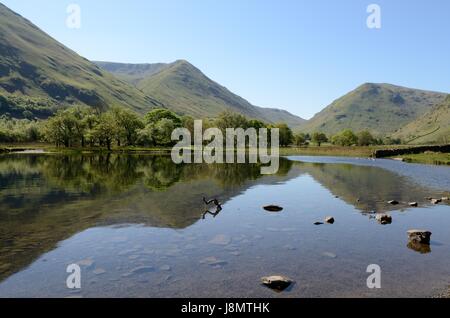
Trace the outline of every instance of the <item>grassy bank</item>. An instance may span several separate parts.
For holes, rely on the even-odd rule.
[[[286,147],[280,148],[280,155],[284,156],[293,155],[305,155],[328,156],[368,157],[370,157],[374,150],[384,148],[379,146],[367,147],[355,147],[325,146],[320,147],[316,146],[310,146],[306,147]],[[26,143],[22,144],[0,144],[0,151],[2,150],[7,152],[40,149],[49,152],[56,152],[60,153],[73,152],[108,152],[107,148],[95,147],[92,148],[88,147],[83,148],[79,147],[66,148],[62,147],[55,147],[54,145],[42,143]],[[135,153],[151,153],[155,152],[160,153],[170,153],[172,147],[112,147],[112,152]]]
[[[414,154],[405,155],[399,156],[394,157],[400,159],[401,159],[406,162],[413,163],[433,164],[434,165],[450,165],[450,153],[432,153],[426,152],[428,153]]]
[[[346,147],[326,145],[320,147],[316,146],[300,147],[286,147],[280,148],[280,155],[285,156],[301,155],[314,156],[338,156],[368,158],[372,156],[375,150],[392,148],[389,146],[370,146],[364,147],[358,146]],[[105,148],[96,147],[92,148],[87,147],[61,148],[55,147],[54,145],[42,143],[26,143],[22,144],[0,144],[0,153],[41,149],[46,152],[57,153],[87,153],[110,152]],[[450,153],[444,153],[427,152],[419,154],[413,154],[391,157],[390,159],[398,158],[406,162],[439,165],[450,165]],[[170,154],[172,148],[168,147],[113,147],[111,152],[116,153],[137,153],[160,154]],[[407,147],[409,146],[391,146],[396,148]]]
[[[374,146],[363,147],[355,146],[350,147],[332,146],[326,146],[317,147],[319,146],[297,147],[288,147],[280,149],[280,155],[286,156],[291,155],[301,155],[324,156],[335,156],[358,157],[370,157],[375,149],[381,149],[384,147]]]
[[[68,147],[70,148],[62,147],[57,147],[51,144],[45,143],[17,143],[13,144],[0,144],[0,153],[5,153],[23,151],[40,149],[46,152],[55,153],[79,153],[102,152],[127,153],[170,153],[171,149],[170,147],[113,147],[109,152],[107,148],[97,147]]]

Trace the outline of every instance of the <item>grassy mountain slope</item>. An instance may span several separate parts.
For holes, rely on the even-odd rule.
[[[448,95],[445,101],[435,107],[424,115],[415,120],[404,127],[394,134],[394,137],[402,139],[409,143],[421,144],[433,142],[446,143],[450,143],[450,95]]]
[[[198,69],[186,61],[180,60],[173,63],[167,64],[124,64],[101,62],[95,62],[99,66],[134,85],[145,93],[150,95],[161,101],[170,109],[180,114],[190,115],[196,118],[213,117],[226,110],[238,112],[248,117],[260,119],[270,123],[285,122],[292,126],[297,126],[303,124],[304,120],[283,110],[259,107],[251,105],[248,101],[234,94],[224,87],[213,81],[206,76]]]
[[[148,77],[153,75],[166,68],[168,64],[164,63],[144,64],[131,64],[119,63],[105,62],[95,61],[94,63],[100,67],[100,68],[104,69],[113,74],[118,78],[122,80],[130,83],[136,87],[140,82]]]
[[[9,113],[15,117],[22,117],[23,111],[28,110],[38,117],[46,117],[58,108],[78,104],[88,105],[100,109],[104,109],[113,105],[122,105],[142,113],[154,106],[160,106],[161,104],[127,83],[116,78],[53,39],[29,21],[0,4],[0,114]]]
[[[434,106],[442,102],[445,98],[447,94],[413,89],[387,84],[376,84],[368,83],[359,87],[355,90],[338,99],[315,116],[299,129],[302,131],[308,132],[321,131],[329,134],[333,134],[348,128],[355,131],[359,131],[367,129],[377,135],[384,135],[393,133],[400,128],[421,116],[428,111]]]

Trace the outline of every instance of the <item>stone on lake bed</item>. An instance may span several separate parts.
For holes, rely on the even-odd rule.
[[[164,265],[159,268],[161,271],[171,271],[171,266],[167,265]]]
[[[424,230],[413,229],[407,231],[408,237],[410,242],[414,242],[429,245],[430,243],[430,239],[432,234],[430,231]]]
[[[97,268],[92,272],[96,275],[101,275],[106,273],[106,270],[102,268]]]
[[[210,244],[221,245],[227,245],[231,243],[231,238],[225,235],[221,234],[217,235],[213,238],[213,239],[209,241]]]
[[[129,272],[121,276],[126,277],[134,275],[138,275],[147,273],[155,271],[153,270],[155,269],[151,266],[140,266],[133,269]]]
[[[419,243],[414,241],[409,241],[407,246],[408,248],[417,252],[421,254],[427,254],[431,252],[431,248],[430,245],[426,244]]]
[[[82,260],[76,263],[80,266],[81,266],[85,267],[89,269],[93,267],[95,264],[95,262],[91,259],[86,259]]]
[[[267,206],[263,206],[264,210],[271,212],[279,212],[283,210],[283,208],[279,206],[273,205],[269,205]]]
[[[222,266],[227,264],[227,262],[222,260],[220,260],[213,256],[212,256],[204,258],[200,262],[200,264],[206,264],[210,266]]]
[[[329,224],[334,224],[335,220],[334,217],[329,216],[325,218],[325,222]]]
[[[380,223],[384,225],[387,224],[391,224],[392,222],[392,217],[390,215],[384,214],[379,214],[376,216],[376,220]]]
[[[399,202],[395,200],[391,200],[387,202],[392,205],[396,205],[400,203]]]
[[[262,284],[266,286],[271,289],[278,291],[282,291],[289,287],[292,283],[292,280],[287,277],[279,275],[276,275],[272,276],[262,277],[261,280]]]
[[[409,202],[409,206],[414,207],[418,207],[418,203],[416,202]]]

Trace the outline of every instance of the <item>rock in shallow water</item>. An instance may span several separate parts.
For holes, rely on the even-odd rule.
[[[147,273],[155,271],[153,270],[155,269],[151,266],[140,266],[133,269],[129,272],[122,275],[124,277],[128,277],[134,275],[138,275]]]
[[[329,252],[326,252],[322,253],[322,255],[330,258],[337,258],[337,255],[333,253]]]
[[[384,214],[378,214],[376,217],[376,219],[379,223],[384,225],[393,223],[392,222],[392,217],[390,215]]]
[[[79,261],[76,263],[80,266],[86,267],[87,269],[91,269],[95,266],[95,262],[91,259],[86,259]]]
[[[272,276],[262,277],[261,280],[262,284],[266,286],[271,289],[281,292],[287,288],[292,284],[292,280],[291,280],[287,277],[279,275],[276,275]]]
[[[407,230],[408,237],[410,242],[412,242],[429,245],[430,244],[430,240],[432,233],[429,231],[423,230],[413,229],[408,231]]]
[[[162,271],[171,271],[172,268],[170,268],[172,267],[168,265],[164,265],[159,268],[161,272]]]
[[[264,210],[271,212],[279,212],[283,210],[283,208],[279,206],[273,205],[269,205],[267,206],[263,206]]]
[[[227,245],[231,243],[231,238],[225,235],[221,234],[216,236],[211,240],[209,242],[210,244],[221,245]]]
[[[227,264],[227,262],[222,260],[220,260],[213,256],[212,256],[204,258],[200,262],[200,264],[206,264],[210,266],[216,267],[217,266],[223,266]]]
[[[410,201],[409,206],[414,207],[418,207],[418,203],[416,202],[411,202]]]
[[[334,224],[335,220],[333,217],[329,216],[325,218],[325,222],[329,224]]]
[[[394,205],[398,205],[399,203],[399,202],[395,200],[392,200],[388,201],[389,204]]]
[[[92,272],[96,275],[101,275],[106,273],[106,270],[102,268],[97,268]]]
[[[427,254],[431,252],[431,248],[430,245],[426,244],[418,243],[419,242],[409,241],[407,245],[408,248],[417,252],[421,254]]]

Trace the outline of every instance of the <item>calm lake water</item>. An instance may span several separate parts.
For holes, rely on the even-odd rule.
[[[174,165],[169,157],[142,155],[74,155],[17,154],[0,156],[0,297],[351,297],[430,297],[447,288],[450,283],[450,206],[446,203],[432,205],[424,198],[448,196],[450,191],[450,168],[408,164],[394,161],[311,157],[294,157],[283,159],[278,175],[262,176],[258,165]],[[275,274],[285,275],[296,281],[292,288],[282,293],[275,293],[260,284],[260,277]],[[413,228],[423,228],[433,232],[430,249],[408,247],[406,231]],[[67,266],[78,262],[82,270],[82,288],[78,292],[66,288]],[[381,289],[367,289],[368,264],[379,264],[382,270]],[[203,197],[220,199],[224,209],[217,215],[204,215]],[[391,225],[380,225],[370,211],[389,213],[394,218]],[[274,203],[285,208],[280,214],[267,212],[261,207]],[[315,226],[314,222],[323,220],[327,215],[336,218],[335,224]],[[409,201],[418,201],[419,208],[408,207]],[[396,199],[401,204],[392,206],[385,202]]]

